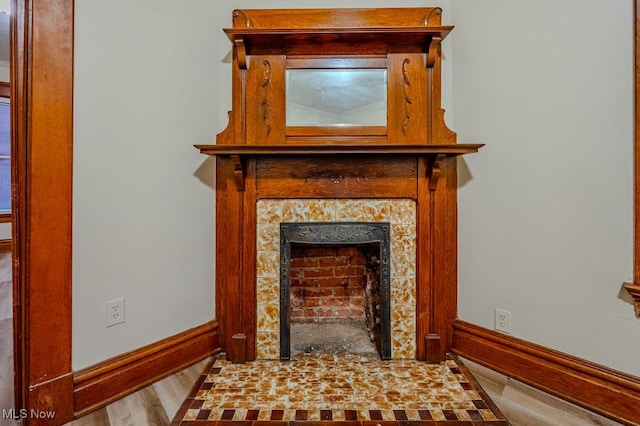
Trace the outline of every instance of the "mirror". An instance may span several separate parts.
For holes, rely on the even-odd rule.
[[[287,69],[286,74],[286,126],[387,126],[387,69]]]

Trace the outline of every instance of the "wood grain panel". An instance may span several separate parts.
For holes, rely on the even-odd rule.
[[[427,69],[428,91],[428,133],[429,143],[441,144],[456,143],[457,136],[456,133],[449,129],[445,122],[445,111],[441,106],[441,63],[442,59],[439,53],[435,58],[434,66]],[[437,49],[440,50],[439,44]]]
[[[284,68],[285,62],[285,55],[255,55],[250,58],[250,63],[246,72],[246,94],[244,98],[246,105],[246,144],[253,145],[272,145],[285,143],[285,106],[284,102],[285,84]]]
[[[457,316],[457,223],[457,164],[455,158],[449,157],[443,161],[441,175],[435,197],[433,232],[433,266],[434,270],[433,283],[435,313],[434,320],[434,327],[441,338],[440,359],[444,360],[452,345],[452,325]]]
[[[187,367],[220,351],[218,328],[217,322],[213,321],[155,343],[108,360],[91,367],[76,372],[73,377],[75,388],[73,392],[75,417],[81,417],[131,393]]]
[[[256,300],[256,268],[257,246],[256,225],[257,221],[256,202],[256,159],[248,160],[246,182],[243,201],[242,220],[243,235],[242,242],[242,265],[240,269],[242,276],[242,318],[240,331],[246,336],[247,347],[246,348],[246,356],[247,360],[251,361],[255,359],[256,347],[257,311]]]
[[[11,22],[12,80],[12,103],[13,201],[14,213],[13,238],[16,243],[14,258],[14,278],[17,299],[15,314],[17,319],[16,350],[20,408],[57,412],[55,422],[61,424],[73,418],[71,360],[71,256],[73,97],[73,0],[19,0],[14,2]],[[27,424],[45,424],[41,419],[28,419]],[[52,306],[56,311],[55,322],[51,317]]]
[[[561,398],[627,425],[640,425],[640,378],[625,374],[576,357],[462,321],[458,320],[454,322],[453,352],[480,364]]]
[[[416,269],[416,355],[418,360],[426,360],[426,345],[425,338],[432,330],[434,313],[432,283],[432,243],[431,239],[432,231],[432,194],[429,190],[426,178],[428,165],[426,157],[422,157],[419,161],[418,173],[421,178],[418,181],[418,190],[416,240],[417,246]]]
[[[428,133],[423,130],[427,128],[427,99],[424,95],[427,90],[426,85],[427,79],[423,53],[404,53],[402,54],[389,54],[389,63],[388,78],[390,87],[388,93],[391,95],[388,100],[388,133],[389,143],[401,145],[414,144],[426,144]]]
[[[349,157],[327,156],[322,158],[316,157],[279,157],[257,159],[257,198],[340,198],[344,197],[359,198],[417,198],[417,161],[415,157],[371,157],[363,156]]]
[[[223,349],[230,348],[233,334],[242,332],[241,325],[243,320],[242,315],[242,239],[243,232],[242,211],[242,192],[237,190],[233,176],[234,167],[230,159],[218,157],[216,171],[216,197],[217,201],[216,218],[216,318],[221,325],[221,340]]]

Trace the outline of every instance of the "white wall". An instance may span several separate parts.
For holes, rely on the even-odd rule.
[[[211,1],[108,1],[87,0],[75,3],[74,194],[73,245],[73,369],[81,368],[207,322],[214,317],[213,276],[214,210],[213,163],[198,153],[193,144],[214,142],[216,133],[225,125],[225,113],[219,110],[221,62],[226,52],[219,49],[219,26],[212,22],[215,15]],[[105,327],[105,302],[120,297],[126,298],[126,323],[109,328]]]
[[[459,216],[459,316],[464,320],[493,329],[494,307],[510,310],[513,316],[513,335],[639,376],[640,324],[620,284],[632,276],[633,214],[632,200],[633,2],[600,0],[536,1],[513,0],[459,1],[452,2],[455,29],[451,35],[453,51],[454,116],[449,125],[458,132],[458,142],[480,142],[488,144],[480,153],[465,157],[460,171]]]

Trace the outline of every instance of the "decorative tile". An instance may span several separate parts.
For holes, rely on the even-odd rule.
[[[414,360],[400,361],[380,361],[370,356],[322,354],[302,354],[288,362],[270,361],[256,361],[243,364],[232,364],[222,359],[216,360],[206,378],[192,393],[195,397],[186,400],[172,424],[179,425],[183,421],[190,421],[192,425],[209,421],[267,421],[290,422],[328,421],[387,422],[394,425],[410,421],[431,422],[473,422],[480,425],[485,421],[494,421],[496,426],[509,424],[490,401],[483,400],[479,395],[485,395],[463,366],[453,359],[435,366]]]
[[[364,221],[379,222],[390,222],[390,206],[393,200],[379,199],[381,200],[375,199],[377,200],[365,200],[362,204],[361,211],[362,209],[362,216]]]
[[[402,305],[396,305],[391,307],[391,320],[392,340],[394,335],[401,333],[414,333],[416,328],[415,310],[412,306]]]
[[[393,357],[395,359],[414,359],[416,351],[416,339],[415,332],[399,332],[392,336],[392,342],[391,340]]]
[[[263,277],[279,277],[280,271],[279,263],[280,259],[279,260],[280,255],[279,252],[273,251],[257,251],[256,268],[256,275],[258,278]]]
[[[276,332],[279,330],[280,322],[279,324],[280,308],[279,303],[257,303],[257,331]]]
[[[309,209],[309,200],[291,199],[282,200],[282,211],[281,222],[301,222],[308,221]]]
[[[415,263],[416,239],[416,225],[392,224],[390,232],[390,243],[392,252],[403,253],[408,256],[412,257],[412,259]]]
[[[280,233],[279,223],[267,223],[263,224],[258,224],[257,229],[257,251],[269,251],[278,252],[280,249],[280,243],[279,239]]]
[[[336,202],[336,221],[341,222],[364,221],[362,213],[363,209],[363,205],[366,201],[361,200],[347,199],[337,199]]]
[[[416,271],[415,256],[402,252],[395,252],[391,251],[391,275],[393,278],[402,277],[416,277]]]
[[[279,304],[279,277],[257,277],[256,299],[257,305],[262,304],[264,305],[269,304]]]
[[[281,222],[282,214],[282,200],[268,199],[261,199],[257,201],[257,224],[276,224]]]
[[[312,222],[331,222],[336,221],[336,204],[335,200],[331,199],[319,199],[315,200],[307,200],[308,208],[307,221]]]
[[[396,224],[415,225],[417,221],[416,220],[416,203],[414,200],[406,199],[393,200],[390,206],[390,219],[392,224]]]
[[[259,329],[256,333],[256,356],[260,359],[278,359],[280,351],[279,342],[279,332],[275,332],[259,331]]]

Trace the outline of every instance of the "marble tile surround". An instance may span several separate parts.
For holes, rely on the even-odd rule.
[[[279,283],[280,232],[279,227],[281,222],[389,222],[391,226],[391,317],[392,359],[415,359],[416,355],[416,269],[416,204],[414,200],[406,199],[263,199],[257,201],[257,335],[256,354],[258,359],[279,359],[280,322]]]

